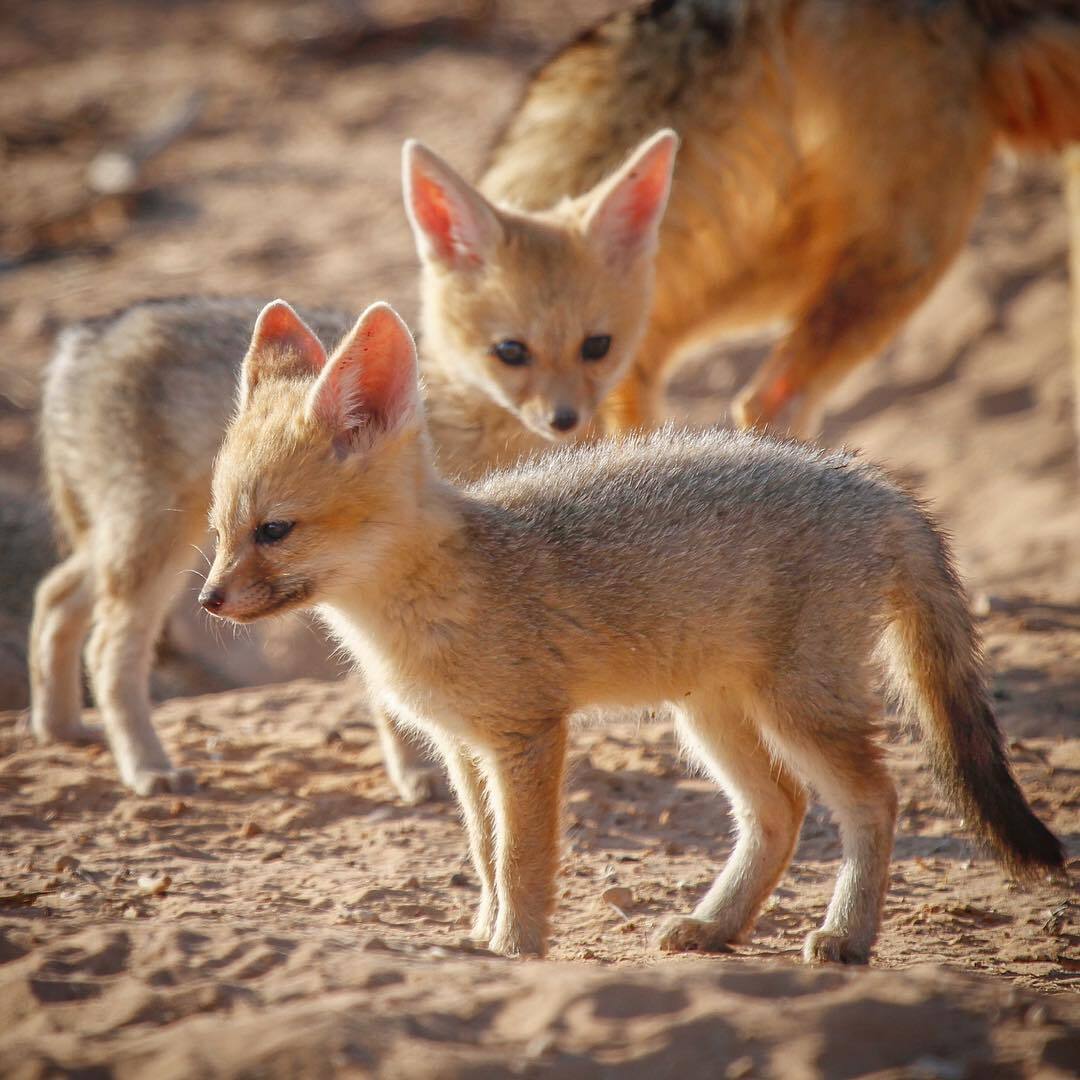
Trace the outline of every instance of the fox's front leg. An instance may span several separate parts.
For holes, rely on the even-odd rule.
[[[566,751],[566,722],[562,718],[539,725],[537,730],[500,735],[485,760],[491,806],[495,819],[495,883],[498,911],[489,948],[505,955],[543,955],[546,948],[548,921],[553,906],[559,849],[560,814]]]

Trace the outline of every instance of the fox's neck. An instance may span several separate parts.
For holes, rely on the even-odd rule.
[[[466,480],[473,480],[494,469],[511,465],[529,455],[551,447],[548,441],[524,427],[520,420],[480,389],[467,383],[443,361],[425,357],[423,367],[427,419],[439,471],[446,476]]]
[[[481,560],[469,538],[471,515],[484,512],[482,506],[431,470],[420,491],[414,516],[377,569],[364,582],[343,588],[322,604],[319,611],[358,660],[369,678],[378,684],[403,682],[417,687],[438,674],[453,651],[454,630],[473,623],[478,604],[478,586],[485,572]]]

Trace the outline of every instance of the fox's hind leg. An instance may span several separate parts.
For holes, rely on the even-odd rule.
[[[815,789],[837,819],[844,854],[824,923],[805,940],[804,957],[807,962],[866,963],[877,935],[888,881],[897,810],[896,788],[881,761],[882,753],[873,738],[873,707],[867,699],[863,710],[857,706],[864,700],[857,691],[831,694],[818,708],[810,701],[793,696],[790,701],[798,703],[798,713],[781,708],[764,717],[761,724],[776,756]]]
[[[683,709],[677,725],[681,740],[721,787],[729,800],[737,831],[736,845],[718,878],[690,915],[672,917],[661,927],[656,942],[665,951],[718,951],[743,938],[753,925],[764,901],[768,898],[792,857],[806,807],[806,797],[800,784],[783,765],[773,760],[752,723],[731,706],[711,715]]]
[[[379,737],[384,764],[391,782],[405,805],[417,805],[438,797],[442,780],[439,769],[428,759],[419,745],[398,727],[389,712],[377,707],[374,711],[374,721]]]
[[[80,549],[68,557],[42,580],[35,593],[34,610],[30,633],[31,727],[39,743],[58,742],[82,743],[103,741],[102,731],[84,725],[81,719],[82,699],[81,653],[89,627],[92,608],[92,576],[86,550]]]
[[[192,771],[174,768],[152,724],[149,685],[155,643],[170,603],[182,585],[181,575],[193,563],[190,543],[203,538],[202,515],[195,510],[176,508],[153,514],[132,514],[122,520],[114,510],[114,526],[96,551],[94,625],[86,655],[92,689],[123,784],[139,794],[191,791],[195,782]]]
[[[471,859],[481,887],[480,901],[470,934],[471,939],[487,943],[493,935],[498,911],[497,906],[494,850],[495,842],[493,823],[486,790],[486,783],[476,757],[458,741],[444,737],[435,739],[446,766],[451,786],[458,800],[468,835]]]

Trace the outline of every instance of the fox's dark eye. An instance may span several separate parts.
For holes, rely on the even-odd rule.
[[[294,522],[282,521],[271,521],[260,524],[255,531],[255,544],[272,544],[281,540],[290,533],[294,526]]]
[[[527,364],[531,358],[528,348],[524,343],[514,340],[506,340],[495,344],[492,348],[492,353],[501,361],[510,366],[522,366]]]
[[[581,355],[584,360],[589,361],[599,360],[606,356],[609,351],[612,339],[610,335],[595,335],[585,338],[581,348]]]

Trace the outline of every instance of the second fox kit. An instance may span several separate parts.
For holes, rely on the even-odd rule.
[[[1080,139],[1080,7],[1075,0],[655,0],[618,11],[571,42],[534,76],[498,145],[480,186],[489,197],[531,207],[586,189],[646,132],[671,125],[683,140],[678,172],[662,234],[653,311],[633,368],[609,403],[614,426],[646,426],[655,419],[664,382],[684,348],[732,330],[784,321],[789,330],[735,403],[740,424],[778,426],[813,435],[828,392],[857,364],[881,349],[941,278],[967,236],[996,142],[1049,151]]]
[[[43,457],[52,504],[69,556],[39,585],[31,634],[32,726],[39,740],[80,741],[100,735],[82,724],[80,657],[92,624],[85,656],[91,684],[123,784],[141,793],[189,787],[191,774],[174,768],[151,723],[148,685],[154,638],[205,533],[211,463],[233,404],[235,377],[260,306],[252,301],[195,298],[141,304],[114,316],[77,325],[67,332],[46,376],[42,414]],[[502,211],[486,202],[432,153],[408,143],[403,159],[406,201],[424,267],[427,320],[461,330],[464,303],[471,332],[482,342],[478,362],[464,366],[456,353],[429,348],[424,369],[431,428],[441,466],[450,475],[473,476],[584,432],[597,405],[626,368],[644,323],[645,310],[637,301],[650,287],[657,228],[666,203],[677,142],[669,131],[647,140],[624,166],[584,196],[543,214]],[[381,733],[391,777],[406,800],[423,798],[431,778],[383,717]],[[537,363],[516,352],[522,324],[547,330],[564,345],[560,355]],[[350,325],[345,315],[313,313],[311,323],[323,341],[336,341]]]
[[[937,777],[970,823],[1015,871],[1061,867],[1062,847],[1032,812],[1011,775],[986,690],[979,645],[944,539],[914,500],[856,459],[741,433],[663,434],[565,450],[461,489],[438,476],[417,381],[416,357],[409,331],[386,304],[370,307],[330,360],[288,305],[278,301],[262,312],[241,371],[240,405],[215,466],[211,517],[218,543],[201,602],[217,615],[245,623],[289,608],[315,608],[355,656],[376,695],[440,749],[463,808],[482,896],[473,934],[504,954],[543,954],[558,862],[560,803],[570,714],[594,706],[669,706],[689,751],[725,790],[737,819],[738,841],[726,867],[694,912],[669,921],[659,939],[666,950],[717,949],[746,933],[792,857],[811,785],[839,818],[844,860],[823,925],[806,940],[806,959],[865,962],[876,937],[887,880],[898,799],[872,737],[880,708],[870,688],[876,651],[922,730]]]

